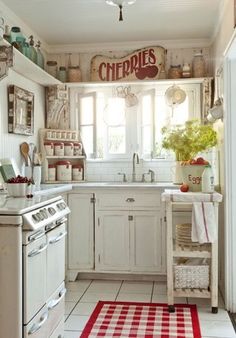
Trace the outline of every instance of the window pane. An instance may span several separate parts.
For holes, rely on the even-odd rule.
[[[125,100],[122,98],[109,98],[108,101],[108,103],[104,110],[104,122],[109,126],[117,126],[125,123]]]
[[[142,98],[142,124],[145,125],[149,124],[151,123],[151,119],[152,103],[151,96],[149,95],[147,95]]]
[[[93,124],[93,97],[83,97],[85,98],[81,98],[81,105],[80,124],[82,125]]]
[[[171,120],[171,124],[184,124],[186,120],[190,119],[189,118],[189,100],[187,95],[186,98],[184,102],[173,109],[173,115]]]
[[[143,154],[150,154],[151,152],[151,127],[149,126],[145,127],[143,127],[142,132],[142,136],[143,144],[142,142],[143,150]]]
[[[93,126],[87,126],[85,127],[81,127],[80,132],[81,130],[81,136],[85,150],[86,154],[89,155],[90,153],[90,155],[94,153],[93,144]]]
[[[112,154],[121,154],[125,153],[126,149],[125,144],[125,127],[109,127],[108,132],[108,152]]]

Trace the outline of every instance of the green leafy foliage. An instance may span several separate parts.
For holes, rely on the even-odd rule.
[[[163,139],[162,144],[163,148],[174,151],[177,161],[187,161],[195,157],[198,153],[206,150],[216,145],[217,143],[217,134],[211,125],[207,125],[201,124],[201,122],[197,120],[190,120],[186,121],[184,125],[176,125],[170,128],[166,127],[162,128]]]

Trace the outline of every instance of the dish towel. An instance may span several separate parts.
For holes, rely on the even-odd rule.
[[[217,238],[217,230],[215,218],[214,207],[212,202],[195,202],[193,203],[192,214],[192,227],[191,238],[193,242],[206,243],[213,243]]]

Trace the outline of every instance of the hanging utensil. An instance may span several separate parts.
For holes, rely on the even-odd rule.
[[[27,142],[23,142],[20,146],[20,150],[23,157],[24,157],[26,166],[30,166],[31,165],[29,155],[29,144]]]

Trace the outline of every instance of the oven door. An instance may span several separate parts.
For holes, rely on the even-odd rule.
[[[47,242],[48,246],[47,253],[47,299],[52,295],[65,279],[65,238],[67,233],[66,230],[66,224],[62,223],[61,225],[55,228],[47,233]]]
[[[27,324],[35,314],[42,308],[46,301],[46,258],[47,260],[46,254],[48,245],[46,236],[44,234],[42,237],[34,241],[23,247],[23,251],[24,279],[24,295],[23,299],[24,305],[24,324]]]

